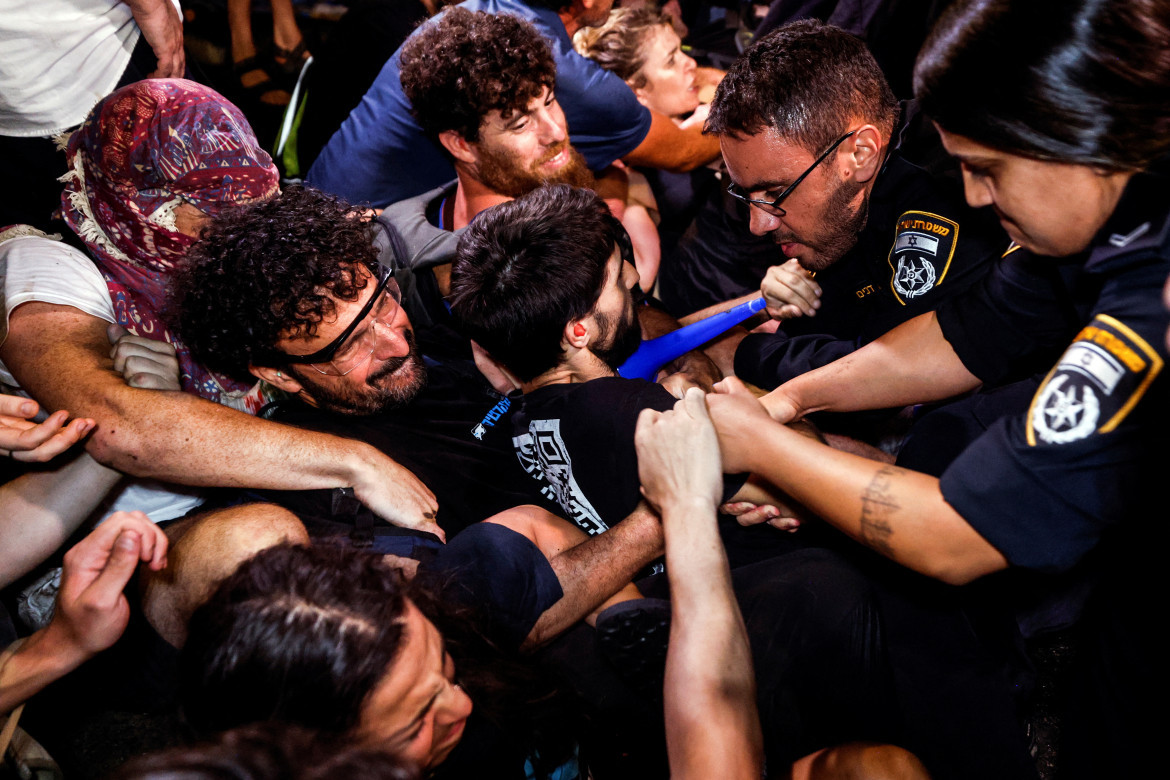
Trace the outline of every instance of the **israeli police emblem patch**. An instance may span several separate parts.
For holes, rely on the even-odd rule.
[[[927,293],[944,280],[955,250],[959,228],[956,222],[927,212],[907,211],[897,220],[895,238],[888,260],[892,273],[890,286],[897,300],[904,305],[909,301]]]
[[[1095,433],[1107,433],[1115,429],[1138,402],[1162,368],[1163,360],[1143,339],[1122,323],[1107,315],[1100,314],[1081,331],[1046,378],[1033,399],[1028,412],[1026,433],[1028,444],[1063,444],[1083,439]]]

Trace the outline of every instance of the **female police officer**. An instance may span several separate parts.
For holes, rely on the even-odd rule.
[[[1146,713],[1161,708],[1153,693],[1165,679],[1150,642],[1154,579],[1165,523],[1154,520],[1164,466],[1170,380],[1165,377],[1167,315],[1159,294],[1170,270],[1170,182],[1151,171],[1170,150],[1170,2],[1156,0],[959,0],[944,14],[920,53],[915,72],[915,92],[962,168],[969,203],[993,207],[1017,251],[1008,253],[980,289],[930,314],[911,320],[849,357],[791,381],[763,399],[763,407],[733,379],[710,398],[726,468],[761,473],[845,533],[906,567],[958,585],[1010,567],[1057,573],[1092,564],[1099,578],[1081,621],[1088,681],[1067,726],[1064,768],[1090,776],[1128,776],[1144,769],[1158,738]],[[832,451],[777,424],[820,409],[847,411],[946,399],[1040,369],[1039,360],[1058,353],[1027,407],[996,421],[936,478]],[[1088,310],[1069,332],[1069,304],[1056,293],[1047,271],[1060,267]]]

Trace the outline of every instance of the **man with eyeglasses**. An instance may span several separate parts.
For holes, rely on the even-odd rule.
[[[768,270],[760,288],[768,303],[768,313],[781,323],[774,333],[755,333],[744,338],[735,353],[735,374],[766,389],[842,356],[972,284],[1008,244],[999,227],[966,207],[958,183],[911,163],[923,149],[911,143],[922,122],[913,103],[898,103],[872,56],[858,37],[815,20],[788,23],[760,39],[734,64],[716,91],[706,131],[719,137],[729,179],[728,193],[749,205],[751,232],[772,237],[787,261]]]
[[[606,539],[591,540],[555,516],[561,509],[527,489],[528,476],[518,467],[505,426],[495,424],[509,403],[477,370],[466,342],[462,356],[428,349],[435,338],[429,329],[413,327],[394,276],[377,263],[371,225],[359,219],[347,204],[312,188],[289,187],[273,200],[217,217],[205,230],[173,282],[174,326],[193,353],[227,373],[259,377],[289,396],[265,409],[265,416],[282,423],[364,441],[408,469],[433,491],[439,507],[435,520],[446,536],[446,545],[433,533],[392,526],[376,518],[345,490],[266,491],[247,495],[292,509],[314,538],[335,537],[421,564],[439,557],[466,565],[463,571],[490,569],[490,577],[468,589],[480,597],[493,593],[502,605],[494,617],[531,646],[541,645],[594,611],[630,582],[633,574],[663,553],[658,518],[642,510]]]

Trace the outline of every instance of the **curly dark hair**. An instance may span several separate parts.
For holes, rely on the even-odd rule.
[[[874,57],[857,35],[813,19],[785,23],[752,44],[728,71],[717,88],[704,133],[749,137],[769,128],[817,155],[844,133],[849,122],[859,120],[871,123],[891,134],[899,113],[899,104]]]
[[[470,142],[477,141],[482,120],[490,111],[498,110],[506,121],[516,112],[521,112],[546,88],[555,86],[555,62],[548,45],[538,31],[528,22],[510,15],[475,12],[454,6],[410,37],[401,50],[400,73],[402,87],[412,106],[412,113],[424,132],[433,137],[451,129]]]
[[[263,355],[290,333],[315,334],[319,322],[335,313],[335,299],[355,301],[369,280],[357,273],[358,264],[374,270],[378,261],[370,223],[353,217],[353,208],[341,199],[312,188],[293,186],[268,201],[221,212],[207,225],[172,279],[166,310],[168,320],[195,358],[214,370],[245,378],[254,356]]]

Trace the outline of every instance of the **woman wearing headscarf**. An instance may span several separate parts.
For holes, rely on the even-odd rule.
[[[117,323],[131,334],[174,344],[179,360],[183,390],[254,414],[264,404],[261,389],[212,373],[190,359],[189,352],[159,318],[170,273],[196,239],[201,223],[221,210],[269,198],[279,191],[279,177],[271,159],[258,143],[241,111],[214,91],[187,80],[143,80],[116,92],[98,105],[69,140],[67,150],[70,171],[66,174],[62,205],[64,219],[84,243],[107,284]]]

